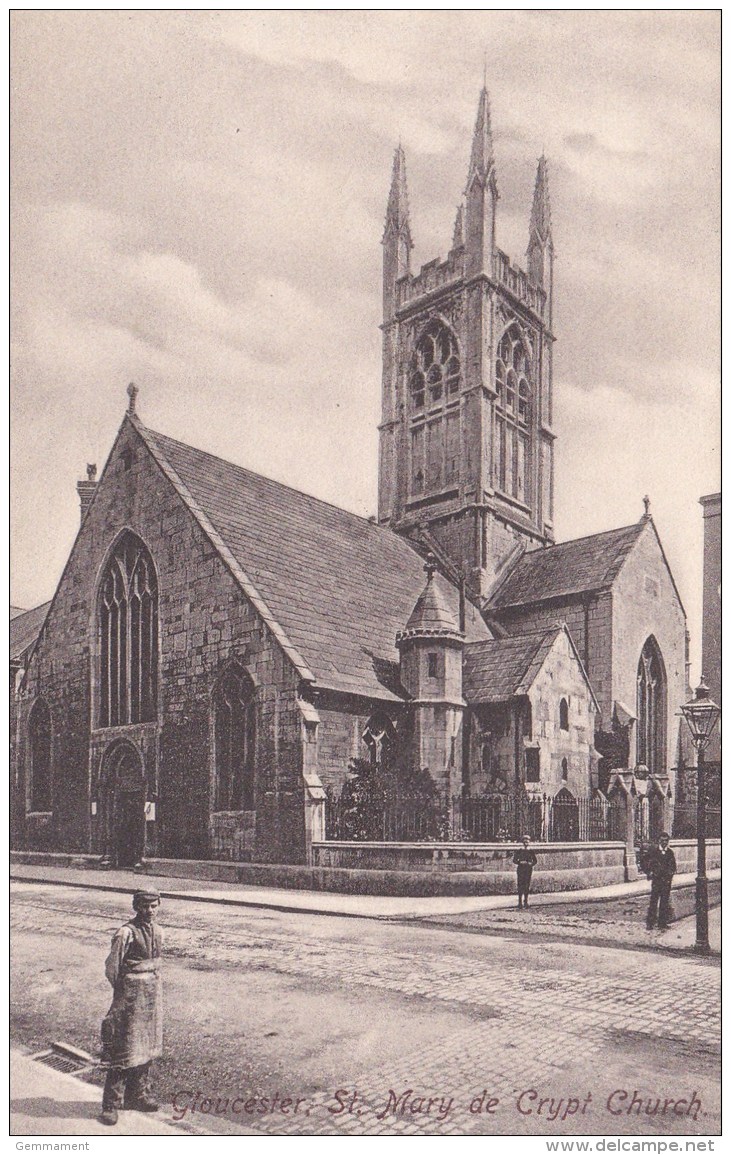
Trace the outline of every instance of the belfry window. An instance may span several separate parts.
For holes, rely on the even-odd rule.
[[[29,802],[31,811],[40,812],[47,812],[51,810],[52,803],[51,774],[51,727],[50,712],[46,702],[39,698],[31,712],[28,729],[29,749],[29,775],[30,779]]]
[[[665,770],[666,694],[666,684],[663,660],[657,642],[651,636],[645,643],[639,660],[637,678],[637,763],[646,766],[651,773],[659,773]]]
[[[248,674],[237,666],[231,666],[221,677],[214,694],[215,789],[214,808],[218,811],[240,811],[254,809],[254,779],[256,731],[255,688]]]
[[[158,596],[156,576],[149,553],[139,538],[128,531],[120,538],[108,563],[101,583],[99,609],[100,651],[101,655],[99,721],[101,728],[155,720],[157,698],[158,624]]]
[[[446,484],[459,481],[459,410],[458,401],[461,384],[461,364],[456,337],[441,321],[432,321],[419,338],[412,359],[409,380],[412,419],[417,423],[417,430],[412,431],[411,454],[411,493],[436,492]],[[415,435],[419,428],[422,432],[420,436]],[[424,437],[424,419],[427,423]]]
[[[495,376],[496,400],[495,407],[496,423],[493,458],[493,483],[498,490],[524,503],[529,503],[530,487],[530,454],[532,419],[532,394],[529,380],[530,374],[529,358],[518,326],[514,324],[505,333],[499,342]]]

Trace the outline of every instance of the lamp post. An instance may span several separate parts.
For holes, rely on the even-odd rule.
[[[696,888],[696,940],[694,948],[697,953],[708,954],[710,949],[708,934],[708,887],[706,871],[706,808],[704,752],[721,712],[719,707],[710,697],[709,690],[702,675],[693,699],[681,707],[681,712],[687,722],[697,754],[697,865]]]

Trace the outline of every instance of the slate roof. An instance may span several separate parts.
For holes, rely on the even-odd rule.
[[[417,600],[402,636],[438,637],[448,635],[460,637],[459,624],[452,607],[448,604],[434,580],[430,577],[425,588]]]
[[[505,702],[520,694],[525,694],[535,678],[555,640],[564,627],[560,626],[546,631],[526,634],[468,644],[464,649],[463,694],[468,704],[481,704]]]
[[[613,583],[630,551],[648,523],[643,520],[632,525],[524,553],[491,599],[489,609],[493,611],[536,603],[609,587]]]
[[[390,530],[303,493],[150,430],[137,419],[128,417],[151,451],[304,678],[324,688],[388,700],[399,700],[396,633],[404,628],[426,582],[423,559],[408,542]],[[471,641],[489,638],[491,633],[475,608],[467,602],[466,638]],[[439,574],[433,580],[452,615],[458,618],[458,590]]]
[[[20,613],[11,618],[9,630],[10,640],[10,660],[22,658],[25,652],[36,640],[45,621],[51,602],[48,601],[32,609]]]

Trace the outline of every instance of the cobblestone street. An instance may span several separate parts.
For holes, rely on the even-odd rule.
[[[488,933],[517,935],[524,939],[541,938],[613,947],[625,947],[629,949],[675,949],[677,937],[672,924],[668,932],[660,933],[657,929],[649,935],[645,927],[648,899],[645,894],[604,901],[539,904],[532,903],[526,912],[514,907],[427,918],[423,920],[431,925]],[[694,886],[674,890],[672,901],[675,927],[679,920],[693,915],[695,891]],[[719,950],[721,881],[714,880],[709,883],[709,893],[714,942]]]
[[[166,1057],[160,1064],[157,1089],[182,1127],[240,1133],[450,1133],[669,1133],[714,1134],[719,1130],[720,969],[715,962],[561,942],[525,941],[429,926],[237,909],[165,900],[161,921],[166,928]],[[101,969],[111,931],[127,917],[127,897],[19,882],[11,886],[13,942],[13,1041],[33,1050],[58,1037],[92,1051],[109,996]],[[260,1111],[261,1100],[300,1099],[297,1109]]]

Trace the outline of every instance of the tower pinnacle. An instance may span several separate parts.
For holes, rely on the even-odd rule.
[[[396,306],[397,282],[410,273],[410,254],[413,247],[410,229],[405,157],[400,141],[394,156],[392,173],[383,238],[383,306],[384,322],[393,318]]]
[[[493,145],[491,127],[489,98],[487,88],[483,87],[480,96],[478,111],[474,132],[468,177],[468,186],[475,173],[484,179],[494,165]]]
[[[384,239],[391,230],[397,233],[405,233],[409,248],[413,247],[410,232],[408,197],[405,154],[400,142],[394,156],[391,183],[386,215]]]
[[[542,154],[538,163],[531,214],[527,254],[528,272],[532,281],[543,288],[547,296],[549,326],[552,318],[552,291],[554,250],[553,246],[550,203],[548,189],[548,169],[546,157]]]
[[[452,245],[453,249],[461,248],[464,244],[464,210],[462,204],[458,208],[455,220]]]
[[[548,180],[547,161],[544,154],[539,158],[535,185],[530,224],[530,240],[536,239],[542,244],[546,242],[551,235],[551,222],[550,203],[548,189]]]

